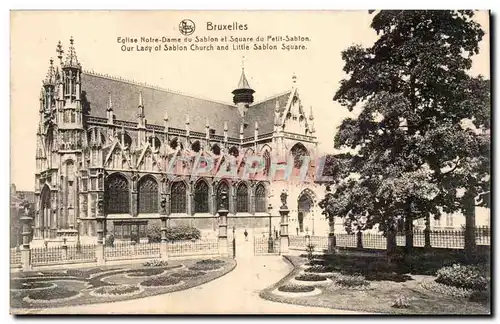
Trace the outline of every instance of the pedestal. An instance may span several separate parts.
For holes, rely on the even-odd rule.
[[[97,237],[96,254],[97,264],[100,265],[104,265],[105,263],[104,250],[105,246],[104,229],[104,222],[105,218],[102,216],[98,215],[96,218],[97,222]]]
[[[329,222],[329,226],[328,245],[328,253],[335,253],[336,251],[336,239],[334,227],[335,227],[335,222],[334,220]]]
[[[289,247],[288,226],[288,221],[289,209],[285,208],[281,208],[279,211],[281,217],[280,228],[280,253],[288,253],[289,251]]]
[[[228,248],[227,227],[227,216],[229,212],[228,210],[224,209],[218,211],[219,219],[219,223],[218,244],[218,250],[219,254],[223,256],[227,256],[229,255]]]

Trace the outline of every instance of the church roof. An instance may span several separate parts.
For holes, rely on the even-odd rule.
[[[110,94],[113,99],[113,111],[117,120],[121,120],[135,122],[139,100],[139,95],[142,91],[142,96],[145,117],[148,124],[164,125],[164,118],[167,111],[169,127],[184,129],[187,113],[190,117],[190,131],[205,132],[206,117],[211,129],[215,129],[216,134],[223,135],[224,122],[227,122],[229,137],[239,138],[239,129],[241,121],[241,117],[236,107],[229,104],[203,99],[148,85],[139,84],[124,80],[92,73],[84,72],[82,76],[82,94],[89,103],[90,115],[105,118]]]
[[[254,136],[255,126],[254,128],[255,122],[258,122],[259,128],[259,134],[263,134],[273,132],[274,128],[274,124],[276,103],[277,101],[279,104],[279,111],[281,115],[286,107],[291,91],[286,92],[278,95],[267,99],[258,103],[251,105],[246,114],[245,118],[249,125],[245,128],[244,135],[245,138]]]

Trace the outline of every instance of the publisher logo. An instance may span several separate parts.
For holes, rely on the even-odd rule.
[[[179,25],[179,30],[184,36],[188,36],[194,33],[195,29],[195,23],[191,20],[189,19],[185,19],[181,21]]]

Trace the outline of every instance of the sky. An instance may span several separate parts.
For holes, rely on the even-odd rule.
[[[365,11],[253,12],[181,12],[145,12],[102,12],[96,11],[64,12],[25,11],[11,13],[11,181],[19,190],[34,190],[36,131],[38,122],[39,94],[51,57],[57,61],[56,45],[60,39],[65,50],[69,45],[69,37],[73,37],[78,58],[84,70],[89,70],[159,86],[188,94],[230,103],[232,99],[231,91],[237,86],[243,62],[247,79],[255,91],[255,102],[290,89],[292,85],[292,74],[296,75],[302,102],[308,113],[311,106],[313,111],[320,152],[331,152],[333,148],[333,136],[342,119],[352,115],[332,99],[343,77],[341,51],[354,44],[369,46],[376,40],[376,34],[369,26],[372,16]],[[196,32],[191,36],[237,37],[298,36],[309,37],[305,51],[195,51],[123,52],[116,38],[136,38],[153,36],[182,37],[178,31],[179,22],[187,17],[196,23]],[[480,45],[480,54],[474,58],[471,75],[481,74],[489,78],[490,63],[489,56],[489,29],[487,12],[478,12],[475,17],[486,33]],[[231,31],[205,31],[206,22],[229,25],[247,25],[247,30]]]

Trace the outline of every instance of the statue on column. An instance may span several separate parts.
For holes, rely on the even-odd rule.
[[[220,204],[219,209],[227,209],[228,207],[228,195],[226,189],[223,189],[220,193]]]
[[[287,197],[288,195],[285,189],[284,189],[281,194],[280,197],[282,204],[281,209],[288,209],[287,204]]]

